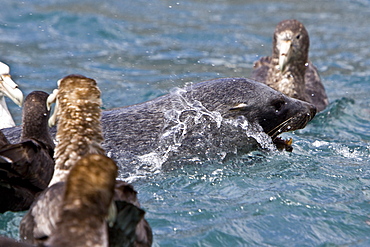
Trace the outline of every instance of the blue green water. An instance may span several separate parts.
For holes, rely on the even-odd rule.
[[[293,153],[251,153],[225,164],[205,162],[173,171],[161,172],[133,182],[154,233],[154,246],[370,246],[370,56],[369,29],[370,0],[307,1],[293,0],[279,1],[259,0],[253,1],[231,0],[201,1],[194,0],[178,1],[163,0],[145,1],[91,1],[87,0],[73,1],[18,1],[4,0],[1,5],[0,24],[0,59],[11,66],[11,74],[25,95],[34,90],[42,90],[50,93],[56,86],[56,81],[68,74],[77,73],[96,79],[102,91],[103,104],[105,109],[133,104],[152,99],[186,83],[221,77],[249,77],[254,61],[261,56],[270,55],[273,29],[283,19],[296,18],[305,24],[311,39],[310,58],[318,68],[330,100],[330,106],[321,113],[304,129],[282,135],[294,139]],[[0,215],[0,234],[18,238],[18,225],[23,213],[7,213]],[[21,109],[8,100],[7,103],[18,125],[21,121]]]

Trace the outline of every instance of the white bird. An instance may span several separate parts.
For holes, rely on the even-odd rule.
[[[23,102],[23,92],[19,89],[17,84],[11,79],[9,66],[4,63],[0,62],[0,129],[11,127],[14,127],[15,125],[14,121],[9,111],[5,100],[5,96],[9,97],[14,103],[21,107]]]

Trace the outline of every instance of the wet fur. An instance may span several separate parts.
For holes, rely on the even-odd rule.
[[[190,157],[204,154],[212,148],[217,152],[224,151],[232,153],[238,152],[245,153],[260,148],[259,144],[254,137],[249,135],[237,123],[242,122],[248,123],[256,134],[261,133],[267,133],[275,137],[278,130],[288,131],[288,129],[275,129],[282,123],[289,119],[287,123],[291,130],[302,128],[312,119],[316,111],[314,106],[305,102],[290,98],[260,83],[244,78],[225,78],[207,81],[192,85],[178,93],[171,93],[147,102],[131,106],[119,108],[103,112],[103,130],[105,141],[103,145],[107,151],[114,157],[125,155],[146,155],[154,152],[163,153],[171,146],[177,149],[167,154],[173,158]],[[184,127],[170,136],[165,135],[184,123]],[[234,107],[241,104],[243,107]]]

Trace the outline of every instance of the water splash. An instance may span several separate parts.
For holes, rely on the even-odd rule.
[[[258,124],[251,123],[243,116],[236,118],[223,118],[220,112],[207,109],[201,102],[193,97],[187,90],[191,90],[191,85],[188,89],[176,88],[170,92],[171,98],[171,105],[164,113],[164,127],[159,135],[158,142],[156,149],[148,151],[146,154],[136,155],[123,151],[118,155],[119,163],[124,165],[120,172],[124,174],[124,179],[134,180],[138,178],[158,173],[164,169],[171,169],[188,164],[196,164],[204,162],[222,162],[260,148],[270,151],[276,149],[270,138]]]

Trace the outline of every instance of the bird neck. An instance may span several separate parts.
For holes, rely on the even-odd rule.
[[[64,111],[58,118],[57,134],[56,135],[57,144],[54,155],[55,161],[55,168],[53,177],[49,185],[50,186],[56,182],[65,181],[66,178],[70,170],[81,157],[87,154],[105,154],[105,152],[101,145],[103,141],[103,136],[100,122],[101,112],[99,108],[93,113],[87,113],[85,110],[79,111],[78,117],[70,118],[70,116],[76,116],[78,114],[73,111],[76,109],[72,107],[71,111]]]
[[[302,100],[307,100],[302,98],[305,94],[305,73],[307,66],[303,63],[292,62],[287,65],[284,71],[280,71],[278,63],[278,58],[273,58],[271,66],[269,70],[268,75],[269,80],[267,81],[267,85],[281,92],[290,97],[296,98]]]
[[[49,132],[48,126],[44,124],[36,125],[38,124],[24,124],[22,125],[22,129],[21,140],[23,141],[29,139],[36,139],[40,141],[53,147],[54,149],[54,143],[51,136]]]

